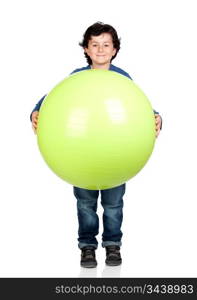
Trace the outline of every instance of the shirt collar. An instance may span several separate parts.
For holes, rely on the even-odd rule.
[[[108,70],[112,70],[113,69],[113,65],[111,63]],[[87,69],[91,69],[91,65],[89,65],[88,64]]]

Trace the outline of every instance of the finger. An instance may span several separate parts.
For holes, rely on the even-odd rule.
[[[159,120],[156,120],[155,124],[157,125],[155,126],[159,125],[160,121],[159,123]]]
[[[38,119],[38,117],[39,113],[35,112],[34,114],[33,112],[32,118],[34,118]]]
[[[156,127],[157,125],[160,129],[161,125],[161,120],[156,120]]]
[[[155,118],[156,122],[160,122],[160,117],[159,116],[155,116]]]
[[[159,128],[156,132],[156,137],[158,137],[160,132],[160,130]]]
[[[37,128],[37,123],[34,122],[32,123],[33,127]]]
[[[36,129],[33,125],[32,128],[34,132],[35,133],[36,133]]]

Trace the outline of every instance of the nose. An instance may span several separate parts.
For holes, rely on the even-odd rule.
[[[99,52],[103,52],[103,47],[101,46],[99,46],[98,49]]]

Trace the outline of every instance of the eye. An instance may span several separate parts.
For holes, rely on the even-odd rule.
[[[109,44],[106,44],[103,46],[108,47],[109,47]]]

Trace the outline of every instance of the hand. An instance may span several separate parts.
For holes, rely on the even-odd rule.
[[[159,114],[155,114],[155,119],[156,133],[156,139],[158,137],[161,129],[162,120],[160,115]]]
[[[36,134],[37,124],[38,126],[38,120],[39,112],[38,111],[34,111],[32,114],[32,127],[35,134]]]

